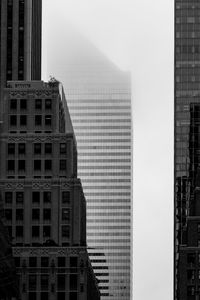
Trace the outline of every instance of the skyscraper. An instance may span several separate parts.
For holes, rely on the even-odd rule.
[[[200,178],[199,174],[200,148],[199,138],[200,128],[200,50],[199,41],[200,25],[199,21],[200,15],[200,3],[194,0],[186,1],[180,1],[176,0],[175,3],[175,140],[174,144],[175,148],[175,161],[174,172],[175,176],[174,189],[175,198],[174,199],[174,300],[199,299],[200,291],[200,286],[199,282],[200,274],[200,223],[199,196]]]
[[[99,300],[99,293],[97,283],[88,256],[86,245],[86,207],[80,179],[77,178],[77,157],[76,142],[62,85],[55,80],[51,80],[47,83],[35,79],[40,79],[41,41],[41,1],[34,0],[21,1],[1,1],[1,56],[1,93],[0,102],[1,106],[0,157],[0,187],[5,214],[7,228],[12,241],[13,252],[19,278],[20,300]]]
[[[48,68],[49,72],[54,72],[66,85],[66,96],[77,141],[78,157],[78,174],[81,178],[87,205],[87,241],[90,258],[96,275],[99,281],[99,286],[102,300],[130,300],[131,236],[131,152],[132,148],[131,129],[131,101],[130,74],[119,69],[91,44],[79,36],[70,40],[68,49],[62,48],[66,53],[65,57],[57,60],[57,65],[53,68],[49,57]]]

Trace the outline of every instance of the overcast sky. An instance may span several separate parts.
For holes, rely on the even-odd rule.
[[[63,33],[70,28],[73,28],[85,36],[112,61],[123,70],[130,70],[132,75],[132,96],[134,141],[133,146],[134,156],[133,169],[134,193],[133,202],[134,234],[133,251],[134,259],[133,300],[172,300],[173,248],[173,0],[48,0],[43,0],[43,77],[46,81],[49,76],[47,69],[47,46],[50,39],[55,39],[54,47],[61,50],[59,59],[65,61],[65,54],[68,45],[63,45]],[[56,61],[57,57],[50,58]]]

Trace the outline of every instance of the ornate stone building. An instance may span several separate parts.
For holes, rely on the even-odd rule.
[[[9,81],[4,91],[4,106],[5,112],[1,129],[0,148],[0,187],[2,192],[7,226],[12,242],[17,271],[19,276],[21,297],[22,300],[67,300],[87,299],[88,290],[92,287],[97,296],[91,299],[98,299],[99,295],[94,275],[89,262],[86,245],[86,215],[85,200],[80,181],[77,177],[77,160],[76,143],[62,86],[56,82],[47,84],[41,81]]]

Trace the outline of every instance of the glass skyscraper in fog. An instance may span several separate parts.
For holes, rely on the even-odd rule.
[[[115,66],[100,53],[96,52],[90,53],[86,52],[73,61],[65,67],[65,73],[63,79],[66,83],[66,96],[77,141],[78,153],[78,176],[81,178],[87,205],[87,240],[88,250],[94,271],[99,281],[99,286],[102,300],[130,300],[131,260],[131,152],[132,145],[131,120],[131,99],[130,74],[120,70]]]

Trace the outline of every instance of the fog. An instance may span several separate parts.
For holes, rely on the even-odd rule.
[[[59,74],[64,74],[64,67],[68,64],[72,53],[77,55],[89,53],[91,47],[95,47],[113,63],[122,70],[130,70],[132,75],[132,94],[133,128],[134,139],[133,144],[133,221],[134,225],[133,236],[133,300],[140,300],[171,300],[173,283],[172,279],[173,269],[173,1],[159,0],[73,0],[43,0],[43,79],[48,80],[50,74],[59,79]],[[85,46],[80,51],[80,44]]]

